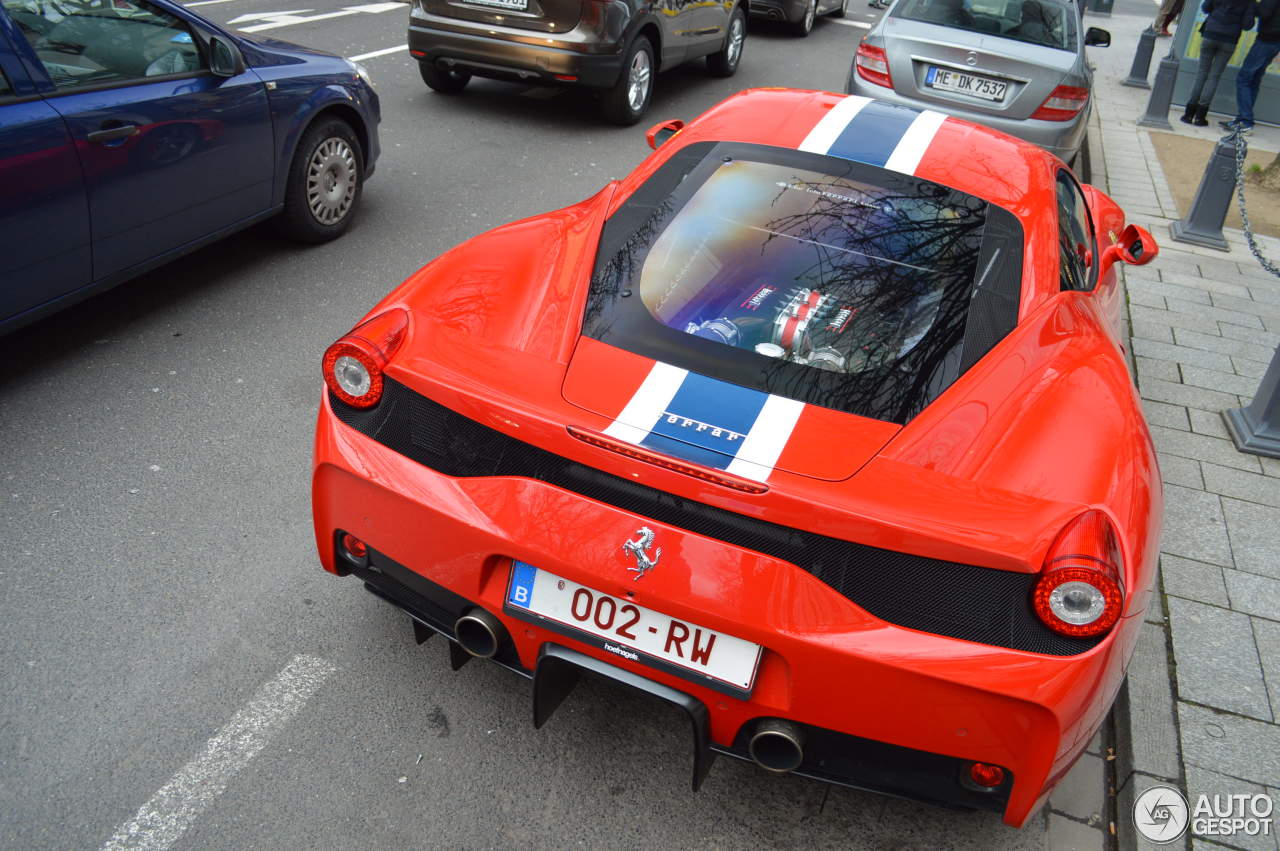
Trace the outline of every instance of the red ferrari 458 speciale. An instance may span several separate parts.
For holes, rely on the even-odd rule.
[[[533,679],[534,725],[545,723],[584,671],[628,684],[683,708],[691,721],[695,789],[718,753],[753,760],[767,769],[959,807],[992,810],[1021,826],[1086,747],[1117,696],[1151,595],[1163,503],[1156,457],[1125,358],[1116,263],[1148,263],[1157,247],[1110,199],[1039,148],[961,120],[848,95],[792,90],[748,90],[685,125],[669,121],[649,131],[654,151],[634,173],[575,206],[497,228],[460,245],[415,273],[325,353],[313,485],[315,531],[322,563],[408,613],[420,642],[437,631],[448,637],[454,666],[484,656]]]

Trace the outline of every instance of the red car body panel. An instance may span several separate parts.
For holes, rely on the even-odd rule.
[[[494,229],[463,244],[416,272],[369,314],[400,307],[409,311],[410,329],[385,374],[414,392],[510,438],[670,494],[771,523],[893,551],[1013,573],[1038,574],[1059,531],[1088,508],[1104,511],[1120,538],[1125,596],[1122,620],[1095,647],[1075,655],[1055,656],[977,643],[896,626],[872,615],[815,576],[783,560],[621,510],[541,481],[511,476],[456,478],[430,469],[339,422],[328,396],[321,403],[316,435],[313,492],[315,531],[323,567],[344,573],[335,550],[335,530],[350,532],[414,571],[502,619],[523,668],[532,669],[545,643],[560,643],[693,696],[708,707],[711,741],[727,747],[754,718],[777,717],[931,753],[998,764],[1013,772],[1004,819],[1019,826],[1036,810],[1099,728],[1122,682],[1151,593],[1163,501],[1155,454],[1121,348],[1115,271],[1104,267],[1094,292],[1060,292],[1055,177],[1061,163],[1036,147],[955,119],[942,122],[914,174],[987,200],[1015,214],[1024,229],[1022,289],[1016,328],[904,426],[809,405],[768,479],[768,493],[744,494],[583,443],[566,426],[604,432],[651,367],[651,360],[581,335],[582,319],[602,222],[681,147],[702,140],[739,141],[795,148],[842,95],[759,89],[732,97],[683,129],[625,178],[573,207]],[[751,696],[738,698],[511,617],[502,609],[512,560],[519,560],[589,587],[765,647]],[[642,523],[656,531],[670,565],[635,583],[619,542]],[[1123,227],[1123,213],[1104,194],[1087,186],[1101,251]]]

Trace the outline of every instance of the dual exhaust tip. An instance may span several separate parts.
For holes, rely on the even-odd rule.
[[[804,758],[804,733],[798,725],[782,719],[766,719],[758,724],[749,741],[748,748],[751,757],[761,768],[776,773],[788,773],[800,767]],[[472,608],[456,620],[454,627],[457,643],[470,655],[480,658],[492,658],[511,639],[507,629],[494,615],[481,608]]]

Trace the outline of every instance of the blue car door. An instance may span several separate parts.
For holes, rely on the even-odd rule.
[[[75,149],[62,117],[39,97],[25,67],[13,48],[13,25],[0,14],[0,322],[91,282],[90,228],[86,192]]]
[[[270,208],[275,160],[274,139],[265,86],[251,70],[227,79],[210,74],[205,34],[162,4],[139,0],[56,0],[61,14],[53,22],[28,25],[11,11],[37,0],[0,0],[16,19],[31,50],[49,77],[46,100],[65,120],[77,150],[87,186],[93,239],[93,278],[99,280],[136,267],[201,238],[211,235]]]

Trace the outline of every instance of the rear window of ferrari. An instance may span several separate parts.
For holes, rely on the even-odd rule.
[[[1016,321],[1022,266],[1022,230],[1014,215],[981,199],[932,182],[858,162],[794,150],[736,143],[695,143],[676,153],[607,221],[598,251],[583,332],[604,342],[709,376],[813,404],[896,423],[908,421],[1013,328]]]

